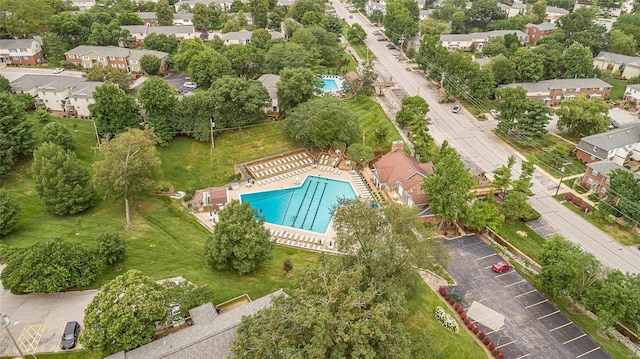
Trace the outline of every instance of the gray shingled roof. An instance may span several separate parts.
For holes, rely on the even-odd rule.
[[[229,311],[217,315],[214,307],[210,302],[189,311],[194,321],[194,325],[178,331],[151,343],[125,353],[121,352],[108,357],[108,359],[147,358],[191,359],[196,358],[225,359],[231,355],[231,346],[236,335],[237,329],[241,322],[242,317],[256,314],[260,310],[270,306],[273,297],[282,295],[286,295],[281,289],[271,294]]]
[[[632,173],[636,178],[640,179],[640,173],[633,172],[626,168],[608,160],[604,160],[587,164],[587,168],[588,167],[598,172],[605,177],[609,177],[609,174],[616,169],[626,171]]]
[[[135,12],[134,14],[138,16],[139,18],[144,20],[147,19],[156,19],[157,17],[155,12]]]
[[[633,89],[639,91],[640,91],[640,84],[635,84],[633,85],[627,85],[627,88]]]
[[[68,76],[52,75],[46,75],[26,74],[11,82],[11,87],[14,92],[29,91],[37,87],[41,90],[57,91],[66,89],[74,86],[79,83],[88,81],[85,78]]]
[[[34,41],[38,42],[38,40],[34,39],[0,39],[0,49],[11,49],[26,48],[30,48],[33,42]]]
[[[278,98],[277,93],[277,84],[280,80],[280,76],[279,75],[271,74],[262,74],[258,79],[263,85],[267,90],[271,99],[276,99]]]
[[[158,26],[136,25],[130,25],[128,26],[121,26],[122,30],[123,29],[129,30],[132,36],[136,36],[138,34],[149,34],[153,33],[171,35],[187,33],[194,33],[195,31],[193,26],[178,25],[166,26]]]
[[[226,41],[233,40],[239,40],[246,41],[250,40],[252,34],[253,33],[245,29],[241,29],[243,30],[225,33],[220,35],[221,39]]]
[[[577,148],[600,159],[607,159],[608,151],[635,143],[640,143],[640,125],[634,125],[636,126],[624,127],[605,132],[581,138],[577,146]]]
[[[119,57],[127,57],[129,53],[128,49],[112,46],[99,46],[81,45],[77,47],[64,53],[66,55],[74,55],[81,56],[91,52],[104,56]]]
[[[480,32],[465,34],[448,34],[440,35],[440,40],[444,42],[447,41],[469,41],[477,39],[483,39],[489,41],[494,38],[503,37],[508,34],[516,34],[520,38],[528,38],[528,35],[523,32],[519,30],[493,30],[495,31],[484,32]]]
[[[555,24],[556,23],[545,22],[538,24],[534,24],[530,23],[526,24],[525,28],[534,27],[534,26],[541,30],[542,31],[546,31],[553,30],[557,28]]]
[[[193,18],[193,14],[191,13],[175,13],[173,17],[175,19],[191,19]]]
[[[565,9],[557,7],[547,6],[546,9],[546,13],[550,12],[564,14],[569,14],[569,11]]]
[[[610,63],[615,64],[624,64],[627,66],[640,67],[640,57],[628,56],[609,52],[601,51],[593,60],[599,60]]]
[[[575,79],[556,79],[525,83],[515,83],[500,85],[500,87],[523,87],[529,92],[547,92],[556,89],[567,89],[571,88],[575,89],[580,88],[612,88],[612,86],[604,81],[596,78],[579,78]]]
[[[129,56],[134,59],[140,59],[142,56],[147,55],[152,55],[157,57],[161,59],[163,59],[169,55],[168,53],[163,52],[154,50],[140,49],[129,49]]]
[[[71,92],[70,97],[93,98],[93,93],[95,90],[95,88],[104,84],[103,82],[86,81],[77,84]]]

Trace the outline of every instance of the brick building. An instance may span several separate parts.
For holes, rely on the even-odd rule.
[[[585,95],[590,98],[597,97],[601,97],[605,99],[609,98],[612,87],[611,85],[597,78],[580,78],[576,79],[557,79],[526,83],[516,83],[501,85],[500,88],[510,87],[514,88],[519,87],[525,88],[527,92],[527,98],[543,100],[546,104],[551,106],[559,104],[563,99],[572,99],[581,94]]]
[[[0,63],[23,65],[35,65],[46,61],[45,60],[42,49],[42,40],[39,36],[35,36],[31,39],[0,39]]]

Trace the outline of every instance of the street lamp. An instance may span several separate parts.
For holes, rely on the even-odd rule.
[[[2,324],[7,332],[13,344],[18,351],[20,355],[21,358],[24,358],[24,355],[21,349],[18,345],[15,339],[11,333],[9,329],[9,326],[13,324],[17,324],[20,322],[12,323],[11,324],[10,317],[7,315],[3,315],[2,318]]]

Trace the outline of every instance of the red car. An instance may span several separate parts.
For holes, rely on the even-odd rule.
[[[492,270],[497,273],[501,273],[507,271],[513,267],[512,265],[506,262],[502,261],[500,261],[492,266]]]

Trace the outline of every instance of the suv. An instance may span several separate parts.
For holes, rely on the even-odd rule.
[[[453,105],[452,112],[454,113],[458,113],[460,111],[461,107],[460,105],[455,105],[454,107]]]
[[[60,344],[62,350],[73,349],[76,345],[77,341],[80,331],[80,327],[79,323],[75,321],[71,321],[66,324],[61,340]]]
[[[195,82],[192,82],[188,81],[183,84],[183,87],[191,89],[195,89],[199,87],[199,84]]]
[[[507,271],[512,268],[514,267],[507,262],[501,261],[497,263],[496,263],[492,266],[492,270],[497,273],[501,273]]]

